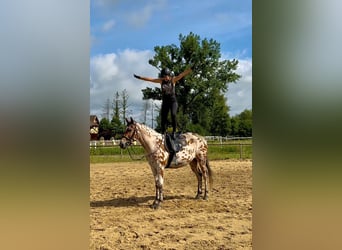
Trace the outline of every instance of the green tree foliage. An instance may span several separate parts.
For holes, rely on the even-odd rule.
[[[227,135],[230,130],[228,113],[229,109],[224,100],[224,94],[228,89],[228,83],[236,82],[241,76],[235,73],[238,65],[238,60],[221,60],[220,48],[220,44],[212,39],[203,39],[191,32],[186,36],[180,34],[179,37],[180,44],[178,48],[176,45],[157,46],[154,48],[155,56],[149,60],[149,64],[160,69],[166,67],[172,69],[176,75],[182,72],[188,67],[192,67],[193,72],[178,82],[176,89],[177,98],[179,106],[178,111],[178,126],[183,131],[187,130],[204,134],[214,134]],[[154,99],[161,100],[161,92],[160,87],[143,89],[143,99]],[[218,124],[224,127],[220,129]]]
[[[129,105],[128,102],[129,97],[128,93],[126,89],[124,89],[121,93],[121,105],[122,121],[123,125],[125,122],[125,120],[127,113]]]
[[[248,110],[246,109],[238,115],[232,117],[231,122],[231,134],[235,136],[244,137],[251,137],[252,135],[252,110]]]
[[[111,121],[111,128],[114,134],[115,139],[120,139],[120,138],[124,131],[125,127],[125,126],[118,117],[113,116],[112,120]]]
[[[99,131],[98,138],[99,140],[102,136],[105,140],[109,140],[112,136],[113,138],[115,134],[114,134],[112,125],[106,117],[105,117],[101,119],[99,123]]]
[[[215,135],[226,136],[230,134],[231,132],[231,125],[230,118],[228,114],[228,108],[226,104],[226,98],[221,94],[217,94],[215,98],[215,100],[212,105],[212,109],[210,110],[212,119],[211,120],[210,128],[211,134]]]
[[[116,92],[113,99],[112,108],[112,117],[111,121],[107,116],[109,116],[109,112],[110,106],[109,100],[108,98],[105,104],[106,110],[108,110],[109,111],[104,114],[105,116],[100,120],[99,127],[99,133],[98,138],[99,140],[102,136],[105,140],[109,140],[113,137],[117,139],[119,139],[121,136],[123,132],[125,127],[120,118],[120,113],[126,113],[126,110],[128,106],[127,99],[128,101],[128,95],[126,90],[123,90],[120,97],[119,92]]]
[[[115,94],[113,101],[113,118],[117,118],[115,119],[120,120],[120,95],[118,91]]]
[[[111,125],[109,121],[106,117],[104,117],[100,120],[99,127],[99,132],[102,132],[100,131],[111,129]]]
[[[237,116],[235,116],[231,118],[231,131],[230,135],[235,136],[239,136],[239,120]]]
[[[110,114],[111,106],[109,98],[107,98],[103,106],[102,107],[103,111],[102,115],[104,116],[102,117],[106,117],[108,121],[110,118]]]

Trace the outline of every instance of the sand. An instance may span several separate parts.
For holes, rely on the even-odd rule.
[[[90,249],[206,249],[252,249],[252,161],[210,161],[214,176],[214,183],[208,201],[195,199],[197,187],[197,180],[189,165],[179,169],[167,169],[165,173],[164,194],[164,201],[159,209],[155,210],[150,207],[154,199],[155,192],[153,176],[150,167],[146,161],[122,163],[90,164]]]

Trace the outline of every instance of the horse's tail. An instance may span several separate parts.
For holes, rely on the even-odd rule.
[[[209,180],[210,188],[211,190],[213,186],[213,172],[210,166],[209,161],[207,156],[206,163],[206,167],[208,171]]]

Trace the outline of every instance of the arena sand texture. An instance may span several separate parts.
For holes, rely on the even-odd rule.
[[[164,200],[160,209],[154,210],[150,208],[154,198],[155,192],[154,180],[150,167],[146,161],[119,163],[90,164],[90,250],[121,249],[234,249],[252,249],[252,160],[242,161],[224,160],[226,161],[211,161],[210,164],[214,174],[213,178],[214,182],[208,201],[194,199],[197,189],[197,182],[195,174],[191,171],[190,166],[177,169],[165,169]]]

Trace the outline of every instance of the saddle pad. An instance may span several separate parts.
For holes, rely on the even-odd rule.
[[[173,151],[177,152],[181,151],[186,144],[186,138],[183,134],[179,133],[177,133],[176,132],[174,140],[171,135],[172,134],[165,134],[165,145],[166,149],[168,152]]]

